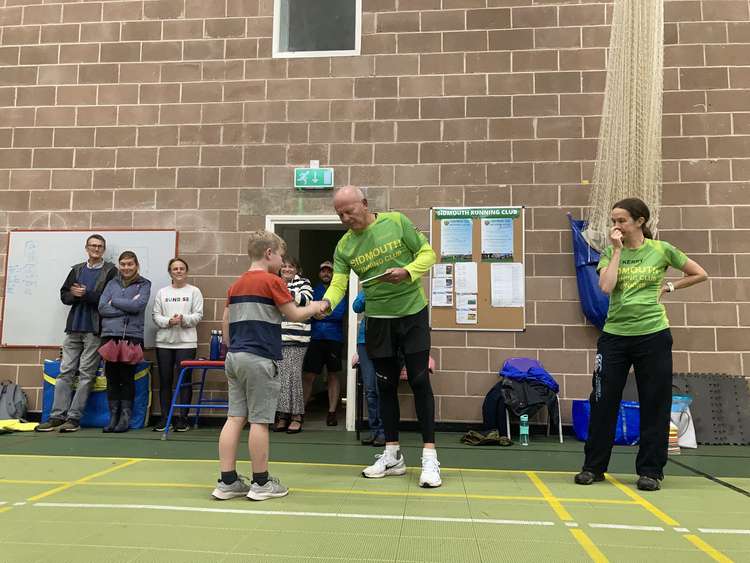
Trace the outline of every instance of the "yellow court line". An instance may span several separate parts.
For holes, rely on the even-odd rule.
[[[607,473],[604,477],[620,490],[660,520],[669,526],[676,527],[680,526],[679,522],[662,511],[647,500],[642,496],[622,483],[609,473]]]
[[[297,492],[331,494],[348,494],[378,496],[391,496],[437,498],[451,498],[477,500],[485,500],[549,502],[548,498],[533,496],[520,496],[477,494],[426,492],[373,491],[345,489],[315,488],[306,488],[290,487],[290,491]],[[60,485],[80,485],[114,487],[197,489],[212,489],[213,485],[185,483],[139,482],[122,482],[118,481],[96,482],[77,482],[55,481],[21,480],[0,479],[0,484],[37,484]],[[634,501],[614,499],[559,498],[558,498],[559,502],[623,505],[639,505]]]
[[[555,496],[548,487],[535,472],[531,471],[524,472],[540,492],[560,519],[566,522],[570,522],[574,519],[562,504],[560,499]],[[576,528],[570,528],[569,531],[589,556],[595,563],[605,563],[609,561],[583,530]]]
[[[0,459],[4,457],[17,458],[58,459],[85,460],[106,460],[123,461],[135,460],[146,462],[207,463],[218,464],[218,459],[189,459],[167,458],[134,458],[99,456],[67,456],[27,454],[0,454]],[[361,469],[363,464],[349,464],[306,462],[274,461],[270,461],[270,465],[285,465],[311,467]],[[441,471],[453,472],[452,471],[493,473],[500,474],[525,474],[526,470],[502,469],[466,468],[456,467],[441,467]],[[558,471],[536,470],[536,474],[552,474],[575,475],[575,471]]]
[[[584,531],[579,529],[570,529],[570,532],[573,536],[584,549],[594,562],[599,563],[605,563],[609,561],[606,557],[592,541]]]
[[[60,485],[69,483],[70,481],[43,480],[31,480],[9,479],[0,479],[0,484],[32,484],[55,485]]]
[[[686,534],[683,537],[714,560],[721,563],[733,563],[733,560],[729,558],[707,543],[696,535]]]
[[[573,521],[572,517],[565,507],[561,504],[560,500],[555,497],[547,486],[538,476],[534,471],[526,471],[525,473],[542,495],[560,519],[564,521]]]
[[[111,473],[140,462],[142,460],[136,459],[130,459],[122,463],[110,468],[93,473],[82,478],[28,498],[27,500],[33,502],[53,495],[68,489],[79,484],[84,484],[91,480]]]

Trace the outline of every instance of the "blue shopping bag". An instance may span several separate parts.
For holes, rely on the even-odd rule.
[[[640,418],[639,403],[631,401],[621,401],[620,408],[618,416],[614,443],[617,445],[633,445],[638,444],[640,436]],[[578,439],[582,441],[586,441],[588,437],[588,433],[590,416],[590,404],[588,400],[573,400],[572,412],[574,431]]]
[[[109,414],[106,379],[103,374],[103,362],[99,367],[96,378],[80,423],[82,427],[105,427],[109,421]],[[131,429],[144,428],[148,420],[151,402],[150,363],[145,361],[136,365],[135,386],[135,395],[133,403],[133,413],[130,424]],[[60,372],[60,360],[44,360],[42,423],[47,421],[53,404],[56,379]]]

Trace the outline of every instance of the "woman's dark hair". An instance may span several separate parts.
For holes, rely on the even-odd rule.
[[[644,222],[641,228],[645,238],[653,239],[653,235],[647,224],[650,218],[650,211],[645,202],[638,198],[626,198],[615,203],[612,208],[613,209],[617,208],[622,209],[628,212],[634,221],[643,218]]]
[[[187,262],[183,259],[179,257],[176,257],[171,259],[168,263],[168,273],[170,273],[172,264],[176,262],[182,262],[184,265],[187,273],[189,271],[189,267]]]
[[[297,275],[302,275],[302,272],[300,264],[298,260],[292,256],[286,255],[285,255],[283,259],[283,263],[292,265],[297,271]]]
[[[128,259],[133,259],[137,267],[139,264],[138,259],[136,255],[133,251],[124,251],[119,255],[118,259],[118,263],[123,260]]]

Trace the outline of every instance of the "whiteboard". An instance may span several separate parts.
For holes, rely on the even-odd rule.
[[[7,346],[59,347],[62,343],[69,308],[60,301],[60,290],[72,266],[86,260],[85,240],[95,232],[106,238],[105,260],[116,263],[120,253],[126,250],[134,251],[138,257],[141,275],[152,282],[151,297],[146,311],[145,347],[153,347],[156,329],[151,314],[156,291],[172,282],[167,271],[167,262],[177,254],[177,232],[172,230],[123,231],[11,231],[8,242],[1,344]]]

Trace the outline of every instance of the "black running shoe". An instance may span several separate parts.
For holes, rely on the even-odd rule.
[[[644,491],[655,491],[660,490],[661,486],[659,480],[648,476],[643,475],[638,478],[636,485],[638,489]]]
[[[584,470],[575,475],[574,480],[575,483],[581,485],[590,485],[596,482],[604,481],[605,478],[603,474],[596,474],[592,472]]]

